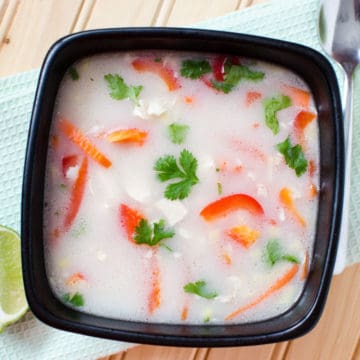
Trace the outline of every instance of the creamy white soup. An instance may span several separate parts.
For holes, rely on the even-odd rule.
[[[199,324],[240,323],[270,318],[286,311],[296,302],[303,288],[310,264],[316,224],[319,184],[319,152],[317,115],[314,100],[306,83],[293,72],[275,65],[241,57],[195,53],[146,51],[102,54],[82,59],[73,65],[64,76],[57,96],[50,136],[47,164],[44,211],[44,241],[48,279],[56,296],[69,306],[84,312],[114,318],[138,321]]]

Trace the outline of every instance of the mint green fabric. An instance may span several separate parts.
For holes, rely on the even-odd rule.
[[[0,79],[0,223],[20,231],[20,216],[22,175],[28,127],[38,74],[38,69],[28,72]],[[125,349],[132,345],[120,342],[97,339],[65,332],[50,328],[40,322],[29,312],[21,321],[8,327],[0,337],[0,359],[25,359],[29,360],[56,359],[93,359]],[[267,3],[253,7],[199,24],[197,27],[232,31],[266,36],[304,44],[319,50],[316,22],[317,14],[317,0],[274,0]],[[352,180],[352,187],[350,229],[347,265],[360,261],[360,238],[356,238],[356,231],[360,225],[360,213],[357,206],[360,202],[360,183]],[[360,122],[356,120],[359,116],[359,101],[356,101],[354,110],[355,116],[352,175],[353,180],[359,177],[360,169]],[[356,86],[356,94],[360,91],[358,80]],[[340,82],[342,76],[338,70]]]

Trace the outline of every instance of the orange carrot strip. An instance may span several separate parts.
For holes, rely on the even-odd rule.
[[[279,290],[291,281],[294,277],[298,271],[300,265],[295,264],[281,277],[277,279],[275,283],[269,287],[266,291],[253,301],[248,304],[241,307],[235,311],[225,317],[225,320],[230,320],[247,310],[257,305],[265,299],[270,296],[274,293]]]
[[[189,310],[187,305],[185,305],[182,310],[181,315],[181,320],[185,321],[188,317],[188,310]]]
[[[312,112],[303,110],[296,115],[294,122],[294,127],[299,130],[304,130],[308,125],[310,123],[316,118],[316,114]]]
[[[287,210],[291,212],[296,219],[300,224],[301,226],[305,227],[306,223],[304,219],[300,214],[296,208],[293,201],[292,194],[291,190],[285,187],[280,190],[279,196],[281,203],[285,206]]]
[[[137,144],[141,146],[145,141],[147,137],[148,133],[145,131],[140,130],[135,128],[129,128],[131,129],[126,129],[114,131],[107,135],[106,139],[110,142],[123,143],[133,143]]]
[[[212,221],[218,218],[226,216],[230,213],[237,210],[241,209],[246,210],[255,215],[262,215],[264,212],[262,207],[259,202],[252,197],[248,195],[244,194],[235,194],[233,195],[227,196],[220,199],[211,203],[205,207],[201,210],[200,215],[207,221]]]
[[[121,204],[119,209],[120,217],[120,221],[122,226],[125,231],[129,241],[134,242],[133,235],[134,237],[135,230],[136,228],[144,217],[140,212],[131,208],[125,204]]]
[[[306,109],[309,107],[310,101],[310,94],[308,91],[295,87],[288,85],[284,85],[283,90],[285,93],[285,95],[287,95],[291,98],[293,105],[296,105],[302,107]]]
[[[161,299],[160,278],[160,269],[157,260],[155,252],[153,256],[152,267],[151,289],[148,299],[148,310],[150,314],[153,314],[155,310],[159,307],[161,303]]]
[[[225,251],[222,255],[223,261],[224,259],[225,264],[230,265],[232,264],[232,259],[230,255],[227,253]]]
[[[62,132],[74,143],[78,146],[88,155],[101,165],[107,168],[111,166],[112,164],[110,160],[96,148],[94,144],[82,133],[80,129],[79,129],[69,121],[65,119],[61,119],[59,122],[59,127]]]
[[[315,173],[316,169],[316,166],[314,161],[312,159],[311,161],[310,159],[308,168],[310,177],[313,177]]]
[[[309,187],[309,197],[310,199],[314,199],[317,195],[318,194],[318,190],[315,184],[311,183]]]
[[[307,251],[306,250],[304,263],[303,265],[300,279],[303,280],[305,280],[307,276],[308,272],[309,262],[309,256]]]
[[[248,107],[254,103],[262,97],[261,93],[254,91],[248,91],[246,95],[246,106]]]
[[[78,175],[72,188],[68,210],[64,220],[64,229],[67,230],[70,228],[79,210],[82,200],[87,180],[88,168],[88,160],[85,156],[79,169]]]
[[[50,139],[50,146],[54,149],[56,150],[58,148],[59,144],[59,139],[57,135],[52,135]]]
[[[194,102],[194,98],[190,96],[185,96],[184,98],[184,102],[187,104],[192,104]]]
[[[73,285],[81,281],[85,280],[85,279],[84,275],[81,272],[77,272],[68,277],[68,279],[66,281],[66,285]]]
[[[164,81],[167,86],[169,91],[173,91],[181,87],[177,78],[176,78],[173,70],[165,66],[161,63],[153,61],[155,60],[144,58],[135,59],[132,63],[134,69],[139,72],[149,72],[153,73],[157,75]]]
[[[259,238],[260,234],[260,232],[249,227],[245,225],[241,225],[241,226],[234,227],[230,229],[227,233],[228,236],[242,245],[246,248],[248,248]]]
[[[236,149],[242,152],[247,153],[253,156],[261,161],[265,162],[267,157],[266,157],[265,153],[255,146],[254,146],[249,142],[242,141],[238,140],[234,140],[233,143]]]

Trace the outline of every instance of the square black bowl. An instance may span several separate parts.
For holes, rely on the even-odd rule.
[[[190,29],[156,28],[124,28],[89,31],[68,36],[56,42],[50,50],[42,66],[33,109],[27,147],[23,184],[22,207],[22,255],[25,290],[30,308],[39,319],[56,328],[99,337],[141,343],[184,346],[229,346],[259,344],[287,340],[304,334],[314,326],[319,318],[327,296],[335,260],[341,219],[343,185],[344,145],[341,106],[336,76],[329,62],[319,53],[303,46],[276,40],[225,32]],[[179,325],[157,324],[116,320],[82,313],[69,308],[58,301],[50,289],[45,270],[43,238],[43,220],[44,180],[50,127],[56,94],[61,80],[69,66],[78,59],[97,53],[134,50],[153,49],[222,53],[252,58],[279,64],[295,72],[307,82],[314,96],[318,113],[320,152],[320,189],[316,236],[309,273],[301,296],[294,306],[282,315],[263,321],[238,325]]]

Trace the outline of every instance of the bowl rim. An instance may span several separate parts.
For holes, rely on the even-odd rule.
[[[139,343],[181,346],[230,346],[259,344],[287,340],[304,334],[313,328],[321,315],[327,295],[335,261],[341,218],[344,180],[342,175],[344,170],[344,140],[341,105],[338,85],[335,73],[329,61],[320,53],[305,46],[284,41],[262,37],[222,31],[185,28],[157,28],[139,27],[137,28],[116,28],[85,31],[66,36],[55,42],[48,52],[41,68],[32,113],[26,153],[23,179],[21,232],[22,238],[22,263],[25,291],[30,308],[36,317],[50,326],[60,329],[105,338]],[[71,314],[72,319],[60,317],[64,310],[59,302],[54,296],[51,310],[42,297],[46,296],[48,290],[44,284],[39,285],[35,279],[35,264],[40,261],[34,250],[34,246],[36,229],[32,222],[37,215],[33,214],[32,210],[37,208],[42,216],[42,208],[39,210],[39,195],[34,193],[34,184],[38,174],[37,167],[39,135],[39,126],[46,120],[41,120],[44,103],[47,99],[49,77],[52,72],[57,71],[63,76],[65,70],[59,68],[58,58],[82,42],[97,41],[114,37],[128,40],[145,39],[141,43],[151,40],[164,39],[175,44],[175,40],[217,45],[221,41],[230,44],[240,43],[257,47],[259,52],[264,50],[289,54],[301,57],[311,63],[315,63],[327,83],[331,112],[333,116],[332,122],[334,137],[334,176],[332,180],[333,196],[328,244],[325,254],[324,265],[318,278],[319,287],[316,292],[315,300],[308,309],[306,315],[286,328],[274,331],[265,331],[261,334],[237,335],[223,331],[216,332],[214,336],[206,334],[206,329],[239,327],[239,325],[174,325],[166,326],[156,323],[140,324],[145,328],[151,326],[161,331],[139,331],[138,327],[131,327],[128,321],[117,320],[127,325],[126,330],[101,326],[102,317],[97,317],[92,324],[84,324],[81,320],[81,315],[76,311]],[[106,52],[106,44],[100,44],[94,53]],[[198,332],[187,335],[188,328],[198,328]],[[176,326],[179,332],[174,335],[168,330]],[[252,324],[265,324],[268,320]],[[201,48],[201,52],[212,52]],[[177,50],[169,45],[169,49]],[[192,51],[190,44],[188,51]],[[51,118],[47,121],[51,123]]]

